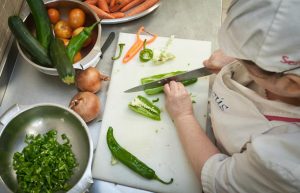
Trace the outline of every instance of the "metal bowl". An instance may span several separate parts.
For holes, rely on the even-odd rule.
[[[68,136],[72,145],[72,149],[79,164],[69,182],[72,188],[68,191],[80,190],[83,186],[88,187],[87,183],[83,183],[89,176],[91,180],[91,165],[93,153],[93,147],[92,140],[90,136],[88,128],[84,121],[76,114],[67,108],[53,104],[39,104],[20,109],[18,105],[17,105],[7,111],[0,119],[1,124],[5,125],[0,135],[0,181],[2,180],[8,189],[13,192],[16,192],[17,188],[17,181],[15,172],[12,166],[14,152],[21,152],[26,145],[24,142],[25,136],[31,134],[35,135],[39,134],[43,134],[52,129],[56,129],[58,133],[58,142],[60,139],[60,135],[64,133]]]
[[[81,49],[82,59],[74,64],[74,68],[81,69],[85,69],[91,66],[96,66],[100,59],[101,51],[100,45],[101,33],[101,25],[99,24],[93,31],[91,36],[92,42],[85,48]],[[89,26],[100,20],[97,16],[88,6],[83,3],[79,1],[73,0],[52,0],[45,3],[46,8],[54,8],[58,9],[60,13],[61,19],[67,20],[69,11],[74,8],[79,8],[84,11],[86,15],[85,26]],[[38,64],[33,61],[28,53],[17,43],[18,50],[22,56],[27,62],[31,64],[38,70],[46,74],[53,75],[58,75],[57,70],[53,68],[44,67]],[[28,29],[35,35],[35,26],[33,18],[31,14],[27,14],[29,15],[23,20]]]

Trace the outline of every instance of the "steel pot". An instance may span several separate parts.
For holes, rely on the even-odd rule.
[[[18,151],[20,153],[25,146],[24,140],[26,135],[31,134],[43,134],[52,129],[56,129],[59,136],[64,133],[68,136],[72,145],[72,149],[79,165],[75,170],[73,175],[69,181],[71,188],[68,192],[73,193],[85,192],[86,190],[92,182],[91,170],[91,166],[93,154],[93,143],[86,123],[75,113],[69,109],[59,105],[48,103],[50,104],[38,104],[30,106],[24,106],[14,105],[0,117],[0,121],[2,128],[0,135],[0,181],[2,180],[8,191],[16,192],[17,188],[17,181],[15,172],[12,167],[13,159],[13,154]]]

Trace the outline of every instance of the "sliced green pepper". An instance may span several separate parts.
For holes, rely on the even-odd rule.
[[[123,49],[125,45],[124,43],[117,44],[119,45],[119,52],[118,56],[116,56],[112,57],[112,60],[116,60],[120,58],[122,54],[123,50]]]
[[[78,51],[82,48],[85,42],[90,36],[94,27],[100,23],[100,21],[99,21],[97,22],[96,22],[90,26],[89,27],[85,27],[79,34],[73,37],[72,38],[67,46],[67,54],[70,60],[73,64],[74,58],[74,57]]]
[[[162,183],[165,184],[170,184],[174,181],[172,177],[169,182],[166,182],[160,179],[156,174],[154,170],[149,167],[144,163],[141,161],[136,157],[119,145],[117,141],[115,139],[113,133],[113,128],[109,127],[107,132],[107,136],[106,137],[108,146],[114,158],[115,158],[138,174],[147,179],[153,180],[157,180]]]
[[[162,74],[152,75],[154,76],[145,77],[141,79],[141,83],[144,84],[148,83],[162,79],[173,76],[179,74],[186,72],[184,71],[174,71],[176,72],[171,72]],[[159,87],[144,90],[146,94],[151,95],[153,95],[164,92],[163,91],[163,86],[159,86]],[[194,79],[190,79],[182,81],[182,84],[186,86],[194,83],[197,82],[197,78],[192,78]]]
[[[128,105],[130,109],[149,118],[156,120],[160,120],[160,109],[151,102],[146,98],[142,96],[139,95],[131,101]]]
[[[140,51],[139,57],[141,62],[146,62],[150,61],[153,57],[153,51],[150,49],[146,48],[146,40],[144,40],[144,45],[143,50]]]

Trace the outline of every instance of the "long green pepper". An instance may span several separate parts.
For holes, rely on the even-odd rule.
[[[142,84],[146,84],[151,82],[166,78],[180,74],[185,72],[187,71],[174,71],[176,72],[172,72],[161,74],[159,74],[147,77],[141,78],[141,82]],[[151,95],[153,95],[158,94],[163,92],[163,86],[153,88],[144,90],[146,94]],[[197,82],[197,78],[192,78],[194,79],[190,79],[182,81],[181,83],[186,86],[194,83]]]
[[[89,27],[85,27],[80,33],[72,38],[67,46],[67,54],[70,60],[71,61],[73,62],[74,61],[74,57],[78,51],[82,48],[85,42],[90,36],[94,27],[100,23],[100,21],[99,21],[97,22],[96,22],[90,26]]]
[[[165,184],[169,184],[173,183],[173,178],[171,178],[169,182],[166,182],[160,179],[156,174],[154,170],[149,167],[144,163],[141,161],[136,157],[119,145],[117,141],[115,139],[113,133],[113,128],[109,126],[107,133],[107,143],[110,150],[113,156],[122,163],[143,177],[147,179],[153,180],[157,180],[162,183]]]
[[[139,95],[133,99],[128,105],[128,107],[132,110],[149,118],[156,120],[160,120],[160,112],[161,112],[159,108],[146,98],[142,96]]]

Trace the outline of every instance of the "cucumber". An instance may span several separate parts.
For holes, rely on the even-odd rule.
[[[52,33],[50,19],[49,19],[47,11],[43,2],[43,0],[26,0],[28,5],[29,5],[35,24],[36,30],[36,35],[37,39],[46,50],[48,51],[49,44],[53,34]]]
[[[75,70],[72,63],[67,55],[66,49],[63,42],[60,39],[56,38],[52,38],[50,42],[49,52],[52,63],[53,63],[57,70],[60,78],[64,83],[69,84],[73,84],[75,81]]]
[[[32,35],[28,30],[23,22],[19,16],[10,16],[8,19],[8,24],[11,31],[14,35],[17,40],[22,47],[24,49],[27,51],[34,61],[41,65],[45,67],[53,67],[53,66],[49,57],[48,56],[47,51]]]

